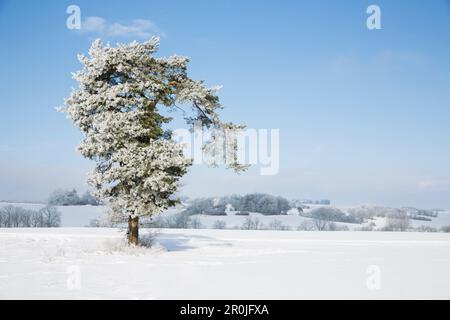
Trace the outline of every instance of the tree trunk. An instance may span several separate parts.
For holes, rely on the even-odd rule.
[[[129,244],[138,245],[138,235],[139,221],[139,217],[134,217],[133,219],[130,215],[128,221],[128,242]]]

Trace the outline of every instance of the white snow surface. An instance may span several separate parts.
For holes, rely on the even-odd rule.
[[[248,299],[348,299],[450,299],[450,234],[410,232],[324,232],[164,229],[159,231],[153,248],[139,247],[128,247],[123,243],[124,231],[105,228],[73,228],[29,229],[0,229],[0,299]],[[141,236],[154,231],[141,229]]]

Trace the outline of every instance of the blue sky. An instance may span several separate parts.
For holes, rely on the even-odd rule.
[[[158,55],[186,55],[191,58],[190,73],[193,78],[204,79],[208,85],[223,84],[220,96],[225,108],[222,114],[225,119],[245,123],[251,128],[280,128],[280,172],[275,176],[260,176],[257,166],[238,176],[231,171],[195,166],[185,178],[182,192],[189,196],[208,196],[234,193],[267,192],[293,198],[328,198],[338,204],[377,203],[395,206],[450,207],[450,1],[189,1],[0,1],[1,78],[0,129],[0,199],[45,199],[49,192],[57,187],[86,189],[85,178],[92,164],[74,151],[82,136],[65,116],[55,111],[76,84],[70,74],[81,67],[75,56],[88,50],[91,40],[99,37],[112,42],[144,41],[150,35],[161,35],[161,48]],[[72,4],[80,6],[82,21],[92,16],[88,30],[83,32],[66,29],[66,7]],[[381,7],[382,30],[368,30],[366,9],[372,3]]]

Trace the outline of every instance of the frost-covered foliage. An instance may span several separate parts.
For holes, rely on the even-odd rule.
[[[222,122],[217,112],[222,107],[216,94],[216,88],[207,88],[202,81],[196,81],[190,78],[187,73],[188,58],[177,56],[159,58],[154,56],[159,44],[159,38],[153,38],[143,43],[133,42],[129,44],[120,44],[116,47],[105,45],[99,40],[94,41],[89,51],[89,56],[80,55],[79,59],[84,66],[82,70],[75,73],[74,77],[79,84],[79,88],[74,90],[65,102],[66,107],[62,108],[84,134],[84,138],[78,148],[83,156],[96,161],[96,167],[87,181],[96,189],[95,195],[109,200],[113,210],[130,217],[153,215],[175,204],[176,200],[173,196],[179,184],[179,179],[186,173],[193,160],[183,157],[182,147],[174,142],[170,130],[163,127],[173,119],[162,114],[166,111],[172,111],[188,106],[189,110],[182,110],[187,123],[232,133],[244,127]],[[232,162],[228,161],[228,166],[238,171],[247,168],[237,162],[237,139],[229,139],[228,150],[233,153]],[[204,147],[209,150],[214,141],[213,137]]]

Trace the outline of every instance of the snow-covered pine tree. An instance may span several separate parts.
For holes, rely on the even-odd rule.
[[[180,109],[180,105],[190,107],[182,113],[189,124],[200,124],[204,127],[230,132],[240,130],[244,126],[221,122],[217,111],[222,108],[215,89],[206,88],[203,82],[191,79],[187,73],[188,58],[179,56],[161,57],[154,56],[159,44],[159,38],[153,38],[143,43],[118,44],[115,48],[104,44],[98,39],[94,41],[89,51],[89,57],[80,54],[79,59],[84,66],[82,70],[74,73],[74,78],[79,84],[79,88],[73,90],[61,111],[66,112],[83,134],[84,138],[78,148],[83,156],[96,161],[96,165],[87,182],[95,188],[95,196],[109,200],[112,210],[119,212],[129,219],[128,241],[132,244],[138,244],[139,217],[156,214],[177,203],[174,197],[181,177],[186,173],[193,160],[183,157],[182,148],[171,139],[171,132],[163,127],[171,118],[162,115],[161,108]],[[236,154],[237,146],[236,139],[227,139],[227,166],[237,171],[245,170],[247,167],[238,163]],[[214,143],[214,138],[208,144]],[[229,152],[234,153],[230,158]]]

